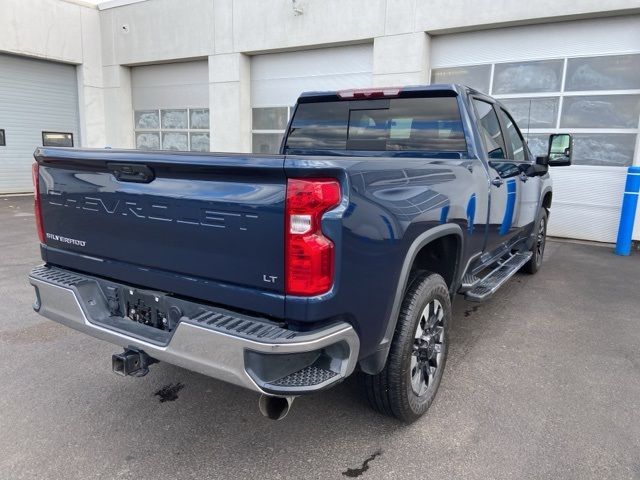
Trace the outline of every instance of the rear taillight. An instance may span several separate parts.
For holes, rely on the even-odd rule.
[[[36,227],[40,243],[45,244],[45,237],[42,219],[41,204],[40,200],[39,179],[39,165],[37,162],[32,165],[32,176],[34,187],[34,210],[36,222]]]
[[[286,249],[285,254],[286,294],[309,296],[325,293],[332,288],[334,274],[334,243],[322,233],[321,222],[323,213],[339,204],[341,197],[339,181],[332,179],[317,179],[289,179],[287,184],[286,207]]]

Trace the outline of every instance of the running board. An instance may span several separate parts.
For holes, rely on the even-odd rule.
[[[482,278],[475,282],[470,290],[465,293],[465,298],[470,301],[480,302],[485,300],[495,293],[498,289],[528,262],[532,256],[532,252],[526,252],[522,253],[515,253],[505,260],[498,261],[498,266]]]

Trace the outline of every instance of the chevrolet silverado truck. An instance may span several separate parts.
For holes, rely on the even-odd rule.
[[[520,269],[533,274],[541,267],[553,190],[548,167],[571,164],[571,136],[551,135],[549,154],[534,158],[512,116],[499,102],[468,87],[456,84],[304,93],[299,98],[278,154],[198,153],[96,149],[38,148],[34,155],[35,212],[43,262],[28,275],[35,290],[34,309],[47,318],[124,348],[111,359],[115,373],[141,377],[154,362],[165,361],[260,393],[260,411],[275,420],[286,415],[293,398],[330,388],[357,371],[364,394],[373,408],[409,423],[422,415],[432,403],[445,369],[453,298],[458,293],[473,301],[484,301]]]

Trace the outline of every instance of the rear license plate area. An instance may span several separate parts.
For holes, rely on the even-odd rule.
[[[164,296],[151,294],[133,289],[123,289],[121,296],[123,302],[125,317],[132,321],[159,329],[168,331],[172,330],[172,326],[167,314],[164,298]]]

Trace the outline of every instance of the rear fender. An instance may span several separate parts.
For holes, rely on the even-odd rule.
[[[462,257],[463,235],[461,227],[456,224],[445,224],[433,228],[419,235],[410,246],[405,256],[395,293],[391,314],[388,320],[386,330],[377,350],[374,354],[360,360],[360,369],[366,373],[371,374],[377,374],[384,368],[396,327],[401,306],[407,286],[412,267],[419,252],[425,246],[441,237],[453,234],[458,236],[460,240],[457,255],[455,272],[450,287],[450,294],[454,295],[460,283],[461,272],[460,267]]]

